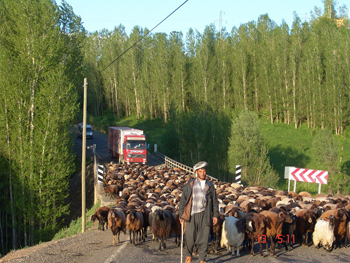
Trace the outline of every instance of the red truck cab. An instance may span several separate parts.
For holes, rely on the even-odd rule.
[[[120,127],[112,126],[108,128],[108,145],[109,153],[112,158],[118,158],[120,163],[124,162],[128,163],[140,163],[144,164],[147,163],[147,148],[146,137],[141,130],[128,127]]]

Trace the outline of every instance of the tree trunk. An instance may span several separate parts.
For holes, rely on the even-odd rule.
[[[117,81],[115,77],[114,78],[114,82],[115,96],[115,100],[117,115],[118,118],[120,118],[120,112],[118,104],[118,94],[117,85]]]
[[[293,85],[293,120],[295,127],[296,130],[298,126],[298,123],[296,113],[296,68],[295,68],[296,66],[294,62],[293,75],[293,83],[292,81]]]
[[[164,92],[163,101],[163,110],[164,118],[164,122],[167,123],[168,119],[168,114],[167,99],[168,91],[168,87],[166,87],[166,91]]]
[[[285,68],[284,75],[285,82],[286,98],[286,120],[288,120],[284,123],[288,123],[286,124],[290,125],[290,115],[289,104],[288,95],[289,89],[287,75],[287,71]]]
[[[227,108],[226,107],[226,74],[225,76],[226,68],[226,64],[224,58],[223,59],[222,66],[223,76],[222,74],[223,78],[223,84],[222,82],[223,93],[223,109]]]
[[[20,155],[19,154],[20,161],[20,174],[22,190],[21,207],[22,205],[23,214],[21,215],[23,219],[23,234],[24,246],[27,247],[28,245],[27,227],[26,212],[26,207],[25,202],[26,198],[25,191],[25,186],[24,184],[26,180],[25,175],[25,170],[23,164],[23,160],[25,160],[25,158],[23,152],[24,147],[23,142],[22,125],[19,125],[19,138],[18,136]],[[19,104],[19,123],[22,123],[22,101],[19,101],[18,106]],[[21,97],[23,96],[22,91],[21,89]]]
[[[243,95],[243,106],[244,110],[248,110],[247,103],[247,87],[246,78],[245,61],[245,57],[243,57],[244,55],[242,51],[242,73]]]
[[[256,57],[256,50],[254,49],[253,57],[254,59],[254,69],[253,67],[254,75],[254,79],[255,95],[254,93],[255,97],[255,109],[257,113],[259,110],[259,97],[258,80],[257,74]]]
[[[1,254],[4,255],[5,253],[5,248],[4,243],[5,245],[4,241],[3,226],[4,226],[6,225],[2,223],[2,216],[3,214],[1,210],[0,211],[0,236],[1,250]]]
[[[39,229],[42,230],[42,212],[43,200],[42,193],[43,181],[42,183],[43,177],[43,173],[45,156],[46,152],[45,153],[46,147],[46,143],[49,132],[50,124],[50,117],[51,111],[52,110],[48,109],[47,122],[47,126],[45,130],[44,141],[43,139],[42,149],[41,164],[39,174],[39,204],[40,202],[39,215],[40,220],[39,223]],[[40,235],[40,239],[42,238]]]
[[[184,81],[182,73],[181,76],[181,96],[182,110],[183,114],[185,111],[185,102],[184,87]]]
[[[6,128],[6,138],[8,150],[9,173],[9,185],[10,205],[11,213],[12,233],[12,248],[16,250],[17,248],[17,238],[16,227],[15,218],[16,216],[14,206],[14,201],[12,185],[13,184],[12,177],[12,161],[11,163],[12,158],[11,153],[10,138],[10,134],[8,118],[8,111],[6,99],[5,97],[5,108]]]
[[[138,96],[137,88],[136,79],[135,71],[133,71],[133,86],[135,98],[136,108],[136,114],[138,121],[139,119],[141,114],[140,113],[140,104]]]
[[[33,82],[30,93],[30,148],[29,152],[30,156],[29,155],[30,163],[30,172],[29,170],[30,178],[30,208],[34,208],[34,192],[32,186],[36,185],[35,184],[34,179],[34,169],[33,165],[34,161],[33,156],[34,158],[34,123],[35,101],[35,90],[37,83],[38,78],[37,80],[33,80]],[[30,224],[31,228],[30,239],[30,244],[32,247],[35,243],[34,242],[35,228],[34,215],[32,211],[32,209],[30,209]],[[33,60],[33,65],[34,63],[34,58]]]

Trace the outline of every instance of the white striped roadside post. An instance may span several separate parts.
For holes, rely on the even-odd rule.
[[[236,165],[236,169],[235,182],[239,184],[241,184],[241,165]]]
[[[101,186],[103,186],[103,179],[104,169],[104,165],[100,165],[99,163],[98,168],[98,183],[100,195],[102,193],[101,190]]]

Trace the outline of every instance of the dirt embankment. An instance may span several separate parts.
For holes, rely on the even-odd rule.
[[[81,217],[82,211],[81,209],[82,205],[82,192],[81,171],[73,176],[70,180],[69,187],[69,195],[66,201],[70,206],[70,214],[64,217],[64,224],[69,225],[71,221]],[[94,176],[93,163],[86,166],[86,209],[89,210],[93,206],[94,196]]]

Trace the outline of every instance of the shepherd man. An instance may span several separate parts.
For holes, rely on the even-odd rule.
[[[186,259],[185,263],[192,263],[192,254],[194,247],[199,248],[199,259],[201,263],[205,263],[205,259],[207,255],[209,235],[211,225],[216,225],[219,217],[219,209],[218,202],[214,185],[206,177],[206,169],[209,163],[202,161],[195,165],[193,169],[195,174],[196,178],[191,180],[184,186],[179,206],[180,223],[186,222],[186,227],[185,231],[186,239]]]

